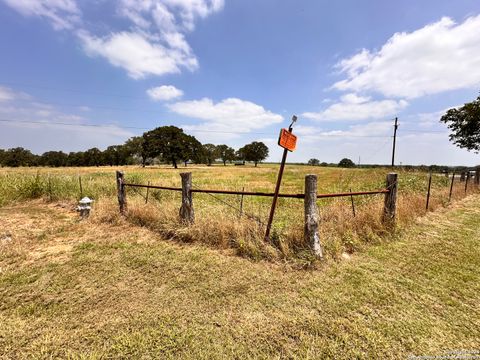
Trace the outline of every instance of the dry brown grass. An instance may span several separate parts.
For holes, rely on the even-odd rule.
[[[396,235],[398,240],[385,242],[380,246],[369,246],[346,261],[331,262],[320,271],[298,271],[286,263],[247,260],[230,254],[230,248],[217,250],[198,242],[187,244],[162,238],[158,233],[119,217],[111,210],[113,203],[96,203],[95,214],[87,221],[79,221],[69,204],[45,204],[42,200],[0,208],[0,359],[39,359],[60,358],[83,359],[201,359],[249,358],[272,359],[404,359],[411,355],[437,356],[456,349],[477,350],[480,333],[479,293],[480,286],[478,241],[480,237],[478,195],[473,195],[419,218],[416,224]]]
[[[255,259],[267,259],[275,261],[290,260],[303,267],[315,265],[316,261],[309,252],[303,240],[303,201],[296,199],[280,199],[275,218],[271,243],[265,243],[263,236],[271,202],[270,198],[244,197],[244,216],[239,217],[238,209],[240,200],[238,196],[210,196],[206,194],[194,194],[196,221],[194,225],[187,227],[179,221],[178,212],[180,201],[179,193],[152,190],[149,195],[149,204],[144,203],[145,190],[128,188],[128,222],[154,230],[165,238],[188,243],[197,242],[221,249],[229,249],[240,255]],[[79,196],[78,175],[83,176],[84,194],[95,198],[93,217],[98,223],[120,224],[123,220],[118,216],[115,192],[114,168],[44,169],[5,169],[0,169],[0,203],[14,203],[37,197],[49,201],[67,200],[72,202]],[[320,235],[327,259],[338,259],[345,254],[350,254],[363,249],[370,244],[377,244],[390,234],[381,222],[383,195],[355,197],[356,217],[353,216],[349,198],[327,199],[318,201],[321,218]],[[290,193],[303,193],[304,174],[313,173],[319,177],[319,193],[371,190],[382,188],[388,169],[347,169],[300,166],[287,166],[281,192]],[[269,165],[258,168],[224,166],[208,167],[189,167],[185,170],[193,172],[194,187],[219,189],[261,191],[273,191],[277,168]],[[397,232],[401,232],[418,217],[426,214],[425,205],[427,174],[420,172],[409,172],[399,170],[399,198],[397,210]],[[179,186],[179,173],[186,169],[175,170],[163,167],[142,169],[129,167],[125,169],[127,181],[144,184],[148,182],[167,186]],[[434,175],[429,211],[448,206],[449,180],[442,176]],[[456,181],[453,202],[464,196],[464,184]],[[472,193],[478,191],[472,184],[467,192]]]

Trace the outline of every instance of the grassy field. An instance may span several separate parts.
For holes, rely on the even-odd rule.
[[[145,204],[145,190],[128,188],[129,211],[127,217],[130,222],[154,230],[165,238],[174,239],[184,242],[199,242],[223,249],[233,249],[237,254],[255,259],[269,259],[275,261],[293,260],[300,266],[311,266],[315,262],[303,241],[303,201],[298,199],[280,199],[273,229],[273,242],[269,245],[262,240],[271,202],[271,198],[253,197],[244,197],[244,213],[248,215],[239,217],[240,196],[195,194],[194,203],[196,214],[196,225],[187,228],[179,222],[178,213],[180,194],[176,192],[160,191],[150,191],[149,203]],[[114,224],[119,221],[116,202],[115,168],[107,167],[85,168],[0,168],[0,206],[6,206],[33,199],[42,199],[48,202],[67,201],[72,207],[82,194],[95,199],[94,216],[104,222]],[[366,245],[380,243],[389,234],[380,221],[383,196],[355,197],[356,215],[354,219],[349,198],[326,199],[319,201],[321,220],[320,234],[327,259],[337,259],[346,253],[350,254],[363,249]],[[180,187],[180,172],[192,170],[194,187],[201,188],[256,191],[273,191],[279,165],[262,165],[257,168],[232,166],[194,167],[174,169],[167,167],[144,168],[134,167],[123,168],[128,182]],[[381,189],[385,187],[385,178],[390,169],[346,169],[287,165],[281,191],[285,193],[303,193],[304,175],[312,173],[318,175],[319,193],[343,192]],[[398,231],[402,230],[416,218],[425,213],[425,200],[428,175],[423,172],[396,170],[399,174]],[[449,178],[434,174],[430,210],[448,205]],[[454,200],[464,196],[463,182],[455,185]],[[83,190],[81,195],[79,180],[80,176]],[[475,191],[473,185],[468,192]]]
[[[0,208],[0,359],[35,359],[58,358],[85,359],[155,359],[164,358],[205,359],[246,358],[353,359],[404,359],[411,355],[438,355],[458,349],[479,350],[480,342],[480,253],[478,249],[480,222],[479,195],[472,195],[446,208],[441,208],[420,218],[405,230],[378,246],[370,246],[364,251],[339,262],[325,262],[320,270],[299,270],[286,263],[250,260],[233,255],[232,248],[218,250],[200,243],[188,244],[166,240],[156,232],[137,226],[127,219],[109,223],[95,215],[86,221],[79,221],[69,202],[57,201],[47,204],[42,200],[11,203]],[[97,176],[112,181],[111,173],[100,169]]]

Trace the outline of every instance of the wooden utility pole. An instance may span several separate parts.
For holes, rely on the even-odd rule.
[[[395,158],[396,142],[396,135],[398,127],[398,119],[396,116],[395,120],[394,129],[393,140],[392,157],[392,161],[391,166],[394,167]]]

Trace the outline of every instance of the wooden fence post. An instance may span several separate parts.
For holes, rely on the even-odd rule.
[[[123,215],[125,214],[127,207],[127,201],[125,188],[124,181],[124,173],[121,171],[116,171],[117,190],[117,194],[119,205],[120,214]]]
[[[186,173],[181,173],[182,187],[182,204],[179,211],[180,217],[184,223],[189,224],[193,224],[195,219],[194,212],[191,189],[192,187],[192,172]]]
[[[306,175],[305,178],[304,218],[304,240],[310,247],[316,256],[323,258],[323,252],[318,232],[319,219],[317,203],[317,175]]]
[[[465,194],[467,194],[469,179],[470,181],[470,172],[468,171],[466,175],[465,184]]]
[[[145,204],[149,203],[148,202],[149,194],[149,189],[151,188],[147,187],[145,199]],[[150,181],[148,181],[147,185],[150,186]]]
[[[475,171],[475,183],[478,187],[480,184],[480,168],[477,168]]]
[[[386,188],[390,191],[385,194],[384,206],[382,220],[385,224],[391,226],[395,225],[396,215],[396,205],[398,184],[397,183],[397,173],[388,173],[386,180]]]
[[[462,171],[460,175],[460,181],[463,182],[465,181],[466,172],[464,171]]]
[[[455,176],[455,172],[453,172],[452,177],[450,188],[449,195],[449,202],[451,201],[452,193],[454,184]]]
[[[431,191],[432,175],[431,171],[429,175],[428,186],[427,192],[426,207],[426,211],[428,211],[429,207],[429,203]]]
[[[79,182],[80,194],[80,198],[83,198],[83,192],[82,179],[80,174],[79,176]]]

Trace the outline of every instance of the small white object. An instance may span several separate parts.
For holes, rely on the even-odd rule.
[[[76,209],[80,214],[81,218],[85,218],[89,216],[91,208],[91,206],[90,206],[93,202],[93,200],[87,197],[83,197],[79,202],[79,204]]]

